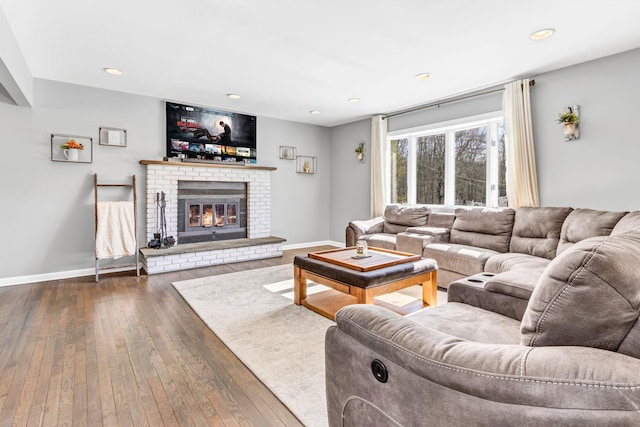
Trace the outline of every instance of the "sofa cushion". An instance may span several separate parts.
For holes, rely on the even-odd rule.
[[[624,233],[629,231],[636,230],[640,230],[640,211],[634,211],[625,215],[615,226],[611,232],[611,235],[615,235]]]
[[[488,259],[485,265],[485,272],[500,273],[516,269],[524,269],[541,273],[547,266],[551,262],[548,259],[520,253],[506,253],[502,254],[496,254]]]
[[[566,218],[572,210],[572,208],[566,207],[521,207],[516,210],[514,224],[509,251],[526,254],[549,259],[553,259],[556,254],[556,250],[560,237],[562,226]]]
[[[406,231],[409,227],[405,225],[390,223],[386,221],[384,221],[383,226],[383,233],[390,234],[398,234]]]
[[[455,210],[456,217],[453,224],[450,236],[450,242],[458,244],[484,248],[499,252],[508,252],[513,225],[515,212],[513,209],[473,209],[459,208]]]
[[[430,227],[451,229],[456,216],[452,213],[430,212],[429,216],[427,220],[427,226]]]
[[[500,293],[522,299],[529,300],[534,289],[543,271],[528,270],[526,269],[515,269],[497,274],[490,278],[484,285],[484,289],[490,292]]]
[[[519,338],[519,322],[515,320],[487,310],[463,303],[450,302],[428,309],[415,312],[407,316],[411,321],[453,336],[475,342],[498,344],[518,344]]]
[[[588,209],[574,209],[567,217],[562,226],[561,235],[556,252],[557,256],[570,247],[575,243],[591,237],[610,235],[612,230],[619,220],[626,215],[626,212],[603,211]]]
[[[544,272],[533,292],[521,324],[521,344],[531,346],[583,346],[615,351],[622,349],[630,356],[640,358],[640,346],[625,345],[627,339],[636,341],[640,311],[640,233],[631,232],[609,237],[595,237],[576,243],[553,260]]]
[[[385,222],[392,224],[397,224],[407,226],[423,226],[427,225],[427,220],[430,210],[427,206],[406,206],[394,204],[386,205],[384,215]]]
[[[440,269],[449,270],[465,275],[471,275],[484,271],[484,266],[487,260],[492,256],[499,253],[490,249],[449,243],[439,242],[437,243],[431,243],[426,245],[423,250],[423,257],[435,259]]]
[[[375,247],[392,250],[395,250],[396,246],[396,234],[378,233],[374,234],[367,234],[362,236],[357,239],[362,240],[367,242],[367,247]]]

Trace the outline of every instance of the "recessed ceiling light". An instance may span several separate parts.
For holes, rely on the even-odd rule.
[[[106,72],[113,75],[121,75],[124,73],[120,70],[115,68],[109,67],[102,69]]]
[[[241,97],[240,95],[232,93],[230,93],[226,95],[228,98],[233,99],[240,99]]]
[[[311,109],[310,114],[314,114],[315,115],[320,114],[320,111],[318,110],[312,110]]]
[[[362,100],[359,98],[350,98],[347,100],[351,103],[358,103]]]
[[[426,80],[432,77],[433,76],[429,73],[420,73],[415,76],[416,79],[421,80]]]
[[[533,40],[540,40],[545,39],[551,36],[555,33],[556,30],[552,28],[547,28],[536,31],[530,35],[530,39]]]

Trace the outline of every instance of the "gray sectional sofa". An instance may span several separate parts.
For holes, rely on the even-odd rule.
[[[542,273],[552,260],[578,242],[593,237],[615,235],[640,226],[640,212],[622,212],[564,207],[550,207],[507,209],[456,209],[454,214],[433,213],[425,206],[388,205],[384,216],[364,221],[351,221],[346,230],[346,245],[352,247],[359,238],[372,246],[419,254],[438,261],[438,287],[448,288],[448,301],[465,303],[497,312],[518,320],[522,319],[528,301]]]
[[[374,305],[349,305],[336,313],[336,324],[326,332],[325,349],[327,400],[330,426],[361,425],[390,426],[603,426],[640,426],[640,212],[614,212],[566,208],[523,208],[515,210],[456,211],[447,237],[437,229],[429,239],[412,227],[429,227],[429,218],[421,225],[406,225],[406,230],[395,233],[395,242],[402,247],[404,238],[423,241],[423,254],[437,259],[449,271],[448,302],[404,317]],[[368,220],[369,229],[376,228],[388,244],[394,240],[392,230]],[[522,313],[513,309],[515,299],[525,302]],[[362,231],[358,223],[352,224],[346,234]]]

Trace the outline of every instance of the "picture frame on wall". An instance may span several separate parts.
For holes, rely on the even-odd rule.
[[[279,157],[280,159],[289,160],[296,160],[297,155],[297,151],[296,147],[290,146],[280,146],[279,149]]]
[[[99,127],[99,145],[103,145],[117,147],[127,147],[127,130],[123,129],[107,127]]]
[[[51,134],[50,142],[51,140],[51,161],[75,163],[92,163],[93,159],[93,138],[84,136],[64,134]]]

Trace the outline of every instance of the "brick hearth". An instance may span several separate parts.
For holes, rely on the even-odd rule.
[[[176,162],[141,160],[140,163],[146,165],[146,242],[150,241],[157,228],[156,193],[165,192],[166,207],[167,235],[177,237],[178,204],[178,181],[208,181],[247,182],[247,239],[242,239],[196,244],[184,244],[166,249],[142,249],[143,265],[148,274],[152,274],[227,263],[282,256],[282,243],[286,240],[270,235],[271,212],[270,173],[277,168],[269,167],[228,165],[222,164]]]

